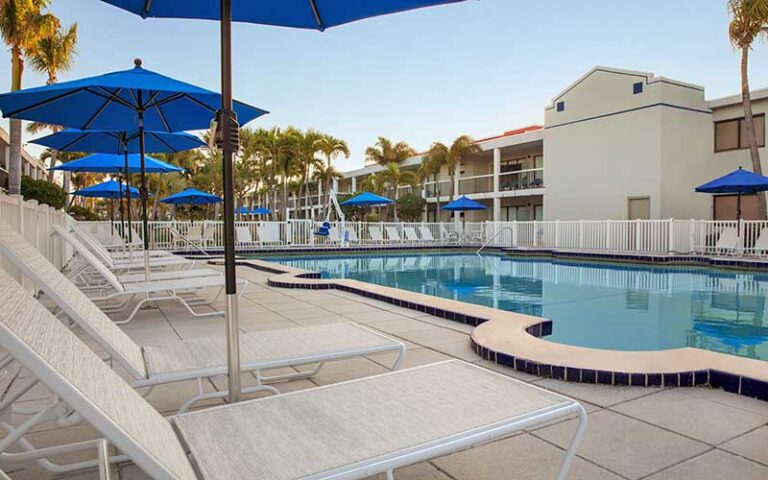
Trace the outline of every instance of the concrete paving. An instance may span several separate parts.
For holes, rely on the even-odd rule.
[[[274,289],[266,285],[267,274],[241,268],[240,275],[252,282],[240,302],[241,329],[248,332],[345,320],[359,322],[403,340],[408,347],[404,368],[457,357],[580,400],[588,411],[589,421],[587,432],[571,472],[570,479],[729,480],[768,480],[768,403],[705,388],[668,389],[575,384],[531,376],[483,361],[471,351],[467,326],[343,292]],[[476,480],[495,479],[524,480],[553,479],[567,443],[575,428],[575,420],[564,420],[487,444],[396,471],[398,480]],[[190,318],[182,307],[168,303],[143,311],[123,329],[140,344],[172,342],[204,336],[223,336],[224,320]],[[278,385],[282,391],[293,391],[385,372],[394,360],[394,354],[384,353],[327,364],[315,378]],[[170,415],[197,387],[193,381],[156,388],[146,399],[161,412]],[[31,437],[32,442],[41,446],[99,437],[88,424],[64,428],[43,427]],[[96,480],[94,471],[55,477],[32,465],[3,465],[3,469],[15,480],[61,478]],[[27,375],[23,370],[8,368],[0,378],[0,391],[4,396],[18,387]],[[113,470],[113,478],[123,480],[145,480],[149,478],[134,465],[121,465]],[[34,388],[26,399],[28,405],[45,401],[48,395],[44,388]],[[215,377],[203,386],[211,392],[226,387],[226,377]],[[11,420],[17,424],[24,418],[16,415]],[[65,459],[83,459],[82,453]]]

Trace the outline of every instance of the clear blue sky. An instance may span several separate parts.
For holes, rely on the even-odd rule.
[[[596,64],[644,71],[706,86],[709,99],[739,92],[739,59],[727,41],[727,0],[644,0],[639,2],[594,0],[472,0],[462,3],[363,21],[323,33],[243,24],[234,29],[234,85],[236,98],[273,112],[249,125],[253,126],[294,125],[301,128],[313,127],[348,140],[353,157],[338,162],[340,169],[362,167],[364,149],[380,135],[406,141],[419,150],[436,140],[447,141],[462,133],[483,137],[543,120],[543,109],[553,96]],[[215,90],[219,87],[218,26],[215,22],[186,20],[144,20],[96,0],[53,0],[52,10],[66,23],[79,22],[79,53],[73,70],[61,74],[60,81],[131,67],[133,57],[142,57],[145,67]],[[758,44],[752,56],[751,73],[753,88],[768,87],[768,51],[765,44]],[[10,89],[10,60],[5,50],[0,59],[0,90]],[[27,70],[23,86],[42,85],[44,78]]]

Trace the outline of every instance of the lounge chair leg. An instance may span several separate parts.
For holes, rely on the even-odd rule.
[[[394,480],[394,471],[392,470],[388,470],[386,473],[386,479],[389,480]]]
[[[558,480],[566,480],[569,469],[586,429],[587,423],[587,417],[586,412],[582,406],[578,403],[578,423],[576,431],[575,431],[570,444],[556,478]]]

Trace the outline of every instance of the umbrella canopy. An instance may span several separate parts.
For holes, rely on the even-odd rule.
[[[121,173],[126,174],[139,173],[141,169],[141,160],[139,154],[132,154],[128,155],[128,169],[125,168],[125,159],[124,155],[99,153],[87,156],[79,159],[64,163],[52,168],[52,170],[58,170],[76,172],[111,173]],[[151,157],[145,156],[145,171],[148,173],[164,173],[181,172],[185,169]]]
[[[217,117],[217,123],[222,131],[221,145],[224,183],[224,256],[226,295],[228,387],[230,401],[236,402],[241,399],[239,336],[237,313],[234,214],[234,175],[233,160],[238,147],[236,138],[228,133],[237,128],[237,119],[233,111],[232,88],[232,44],[231,28],[232,20],[298,28],[310,28],[320,30],[365,18],[440,4],[455,3],[463,0],[368,0],[364,1],[320,0],[311,0],[307,2],[273,0],[257,2],[248,0],[228,0],[213,2],[206,0],[190,0],[183,2],[175,0],[101,0],[144,17],[164,17],[214,19],[220,20],[221,74],[222,86],[221,109]]]
[[[0,95],[0,108],[4,118],[17,118],[88,130],[134,131],[141,127],[147,131],[175,132],[208,128],[221,102],[221,96],[217,93],[142,68],[138,59],[134,68],[82,79],[11,92]],[[261,109],[235,101],[233,108],[243,124],[267,113]],[[138,111],[142,114],[143,126],[139,125]]]
[[[124,184],[118,182],[113,180],[94,185],[72,192],[72,195],[87,197],[116,199],[121,198],[130,190],[131,194],[138,195],[138,190],[134,187]]]
[[[366,18],[437,5],[460,2],[464,0],[377,0],[355,1],[327,0],[293,1],[276,1],[254,2],[250,0],[232,0],[232,21],[307,29],[321,30]],[[221,19],[219,3],[208,0],[190,0],[180,3],[175,0],[154,0],[150,2],[143,0],[102,0],[118,7],[145,17],[164,17],[206,19]]]
[[[369,192],[365,192],[360,194],[341,203],[344,206],[374,206],[389,205],[395,202],[391,199]]]
[[[140,139],[138,131],[128,132],[124,131],[67,129],[30,141],[33,143],[61,151],[99,153],[115,153],[138,152],[140,148]],[[145,153],[174,153],[202,147],[207,145],[198,137],[188,133],[172,133],[156,131],[144,131]]]
[[[454,211],[484,210],[488,208],[488,207],[480,203],[470,199],[465,196],[461,196],[461,197],[443,206],[441,210]]]
[[[258,207],[248,212],[252,215],[268,215],[272,213],[270,209],[265,208],[261,207]]]
[[[247,215],[251,213],[251,212],[248,207],[244,206],[242,206],[234,211],[237,214],[243,215]]]
[[[721,194],[728,193],[747,194],[768,191],[768,176],[761,175],[745,170],[740,168],[726,175],[696,187],[696,192]]]
[[[737,194],[737,220],[740,220],[742,215],[741,208],[741,195],[768,191],[768,177],[744,170],[740,168],[726,175],[699,186],[695,190],[696,192],[717,194]]]
[[[198,205],[218,203],[222,202],[221,198],[215,195],[192,188],[187,189],[176,193],[160,200],[159,202],[176,205],[186,204],[193,205]]]

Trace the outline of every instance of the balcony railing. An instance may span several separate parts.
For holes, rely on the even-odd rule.
[[[544,181],[543,168],[538,168],[536,169],[530,169],[511,172],[507,172],[499,174],[499,191],[505,191],[538,188],[544,187]]]
[[[467,194],[493,192],[493,174],[487,174],[489,175],[484,175],[460,178],[458,182],[459,183],[458,194],[462,195]]]

